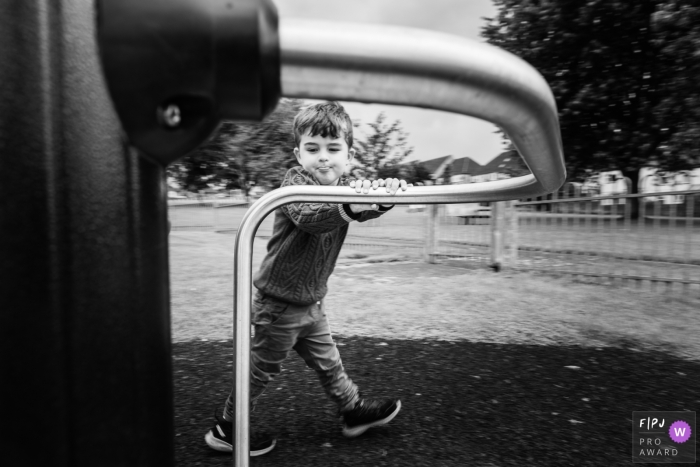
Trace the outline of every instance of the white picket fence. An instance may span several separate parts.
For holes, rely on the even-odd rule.
[[[581,196],[580,192],[566,188],[558,193],[538,199],[493,203],[489,205],[450,205],[398,206],[381,218],[363,223],[352,223],[344,247],[359,256],[393,255],[404,259],[432,263],[443,262],[462,267],[525,270],[551,274],[575,276],[581,280],[611,283],[674,287],[700,290],[700,191],[668,192],[662,196],[634,195]],[[173,230],[206,230],[225,233],[235,233],[247,209],[242,200],[206,199],[193,202],[171,202],[169,212]],[[272,213],[260,226],[257,237],[263,241],[271,235]],[[633,198],[639,201],[639,217],[632,216]],[[674,203],[666,202],[668,197],[673,197]]]

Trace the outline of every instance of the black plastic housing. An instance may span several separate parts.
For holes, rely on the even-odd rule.
[[[129,141],[149,157],[165,165],[188,153],[208,138],[222,119],[245,121],[259,121],[274,109],[281,95],[278,20],[276,8],[270,0],[97,0],[97,27],[100,58],[110,94]],[[165,115],[169,106],[179,117],[169,120]]]

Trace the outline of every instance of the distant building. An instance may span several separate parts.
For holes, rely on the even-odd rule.
[[[660,171],[653,167],[642,167],[639,172],[638,187],[638,193],[647,193],[657,195],[641,198],[646,202],[662,202],[667,205],[684,203],[686,197],[682,195],[665,195],[666,192],[695,190],[700,188],[700,168],[675,172]],[[580,186],[580,194],[588,196],[628,195],[632,182],[618,170],[591,174]],[[601,205],[612,204],[625,204],[625,199],[609,200],[601,200]]]
[[[443,174],[446,169],[452,162],[454,158],[450,155],[421,162],[420,164],[429,172],[432,180],[438,180]]]
[[[470,183],[475,183],[510,178],[512,173],[516,173],[523,170],[523,164],[519,156],[516,151],[507,151],[500,154],[486,164],[482,165],[468,157],[456,159],[452,156],[447,156],[429,160],[421,163],[428,171],[431,175],[431,179],[440,183],[445,183],[444,174],[449,173],[449,183],[453,184]]]
[[[484,182],[508,178],[529,172],[516,151],[507,151],[500,154],[486,164],[482,165],[468,157],[455,159],[452,155],[425,161],[420,163],[429,171],[432,181],[441,184],[445,183],[445,177],[449,176],[449,184],[460,184]],[[473,223],[487,222],[490,215],[490,208],[487,203],[445,204],[444,215],[462,218],[464,222]],[[415,210],[423,206],[411,206]]]
[[[675,172],[660,172],[657,168],[645,167],[639,171],[639,193],[661,193],[675,191],[683,191],[700,189],[700,168],[690,170]],[[655,196],[645,197],[644,201],[650,202],[661,201],[665,204],[682,204],[685,200],[685,196],[681,195],[664,195],[662,196]]]
[[[628,194],[629,187],[628,182],[621,171],[617,170],[594,173],[586,179],[580,186],[580,193],[589,196],[615,196]],[[605,205],[626,204],[626,199],[605,199],[600,201],[600,205]]]

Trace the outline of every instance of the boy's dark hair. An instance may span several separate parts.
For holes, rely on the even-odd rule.
[[[308,132],[310,136],[316,136],[338,138],[342,134],[349,148],[352,148],[353,142],[353,124],[348,114],[340,103],[334,101],[315,104],[301,110],[296,116],[293,123],[294,138],[296,147],[298,147],[302,136]]]

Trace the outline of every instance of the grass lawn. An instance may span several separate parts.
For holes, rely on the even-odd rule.
[[[655,258],[700,265],[700,225],[681,221],[670,222],[655,220],[625,222],[621,220],[599,219],[575,219],[543,215],[535,217],[530,213],[522,213],[519,224],[518,245],[530,249],[563,250],[589,253],[630,259]],[[390,213],[377,220],[351,224],[348,241],[358,243],[391,242],[403,245],[423,245],[426,233],[427,212],[409,212],[407,206],[396,206]],[[196,207],[173,207],[169,210],[174,230],[227,230],[235,232],[247,210],[243,205],[217,209]],[[439,216],[438,235],[445,248],[462,242],[489,245],[491,225],[458,225],[458,217]],[[272,214],[262,224],[258,232],[261,237],[269,236],[272,226]]]
[[[348,372],[368,397],[400,396],[405,408],[390,425],[371,431],[356,440],[342,439],[338,423],[313,374],[293,355],[278,379],[270,386],[254,416],[254,424],[276,434],[279,446],[270,454],[252,460],[251,465],[456,465],[631,465],[631,413],[636,410],[697,410],[700,405],[700,299],[674,294],[637,291],[630,288],[586,284],[528,273],[495,273],[480,267],[457,267],[457,261],[433,266],[420,262],[412,249],[391,247],[374,250],[344,249],[332,279],[326,307]],[[230,465],[230,457],[209,452],[202,439],[230,389],[233,235],[175,229],[170,236],[170,255],[176,415],[176,453],[178,465]],[[264,237],[255,244],[254,263],[259,264],[264,252]],[[368,230],[390,226],[357,227]]]
[[[648,219],[644,222],[603,219],[568,218],[555,215],[528,213],[522,213],[517,235],[519,248],[517,263],[509,263],[510,250],[506,241],[506,263],[518,269],[562,275],[579,274],[579,280],[644,287],[653,291],[668,288],[675,294],[700,296],[700,225],[681,220],[668,222]],[[407,259],[420,260],[424,252],[427,224],[427,212],[410,212],[406,206],[396,206],[390,213],[378,219],[363,223],[351,223],[345,245],[359,255],[398,254]],[[491,225],[459,225],[457,217],[440,216],[437,231],[439,242],[436,253],[441,261],[484,268],[490,263]],[[193,206],[171,208],[170,213],[174,231],[222,231],[234,235],[246,211],[246,206],[235,206],[217,209]],[[270,237],[273,214],[262,222],[257,234],[261,241]],[[630,278],[645,278],[645,280],[605,278],[610,274]],[[668,282],[663,280],[685,281],[691,285]]]

